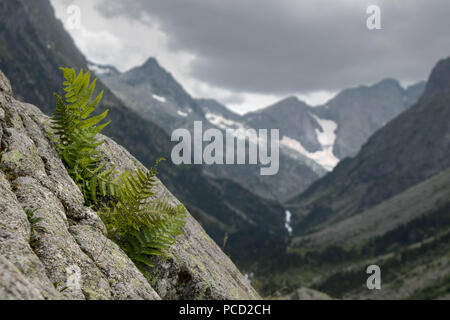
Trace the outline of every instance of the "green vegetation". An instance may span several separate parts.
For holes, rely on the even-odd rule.
[[[431,263],[448,254],[450,239],[450,202],[437,203],[432,211],[392,230],[382,235],[363,242],[350,245],[333,245],[321,248],[289,248],[285,255],[279,256],[277,260],[273,257],[268,257],[266,261],[276,261],[265,265],[261,267],[257,265],[245,266],[250,270],[259,268],[260,272],[257,276],[255,284],[264,296],[273,296],[277,293],[286,294],[302,286],[310,287],[326,293],[335,298],[342,298],[345,294],[357,292],[366,281],[367,277],[365,270],[369,264],[376,264],[382,267],[382,274],[383,284],[391,283],[397,290],[403,286],[404,279],[415,267]],[[415,294],[412,298],[436,295],[436,291],[440,295],[447,290],[446,283],[442,279],[442,283]]]
[[[27,216],[27,218],[30,224],[30,236],[29,243],[31,247],[35,247],[39,242],[38,233],[38,231],[44,232],[47,230],[42,226],[40,224],[40,222],[44,219],[40,217],[35,217],[34,215],[38,209],[34,209],[34,210],[30,209],[26,209],[25,211]]]
[[[438,298],[442,296],[450,294],[450,275],[447,275],[441,279],[436,283],[427,287],[419,292],[415,292],[414,294],[409,297],[409,299],[414,300],[429,300]]]
[[[181,229],[184,225],[185,209],[183,205],[173,207],[163,200],[148,201],[148,199],[154,197],[152,190],[155,182],[154,178],[157,173],[156,168],[154,167],[145,173],[139,169],[133,175],[128,172],[122,175],[121,179],[118,185],[118,199],[113,208],[101,211],[100,215],[107,226],[109,235],[118,243],[135,263],[138,268],[143,271],[146,266],[153,266],[148,256],[157,255],[164,255],[165,250],[169,248],[175,241],[175,237],[181,234]]]
[[[145,172],[139,169],[133,174],[128,171],[119,173],[103,159],[98,147],[105,141],[98,141],[97,136],[110,122],[102,123],[108,113],[108,109],[99,115],[91,116],[102,98],[103,92],[92,99],[95,88],[96,78],[91,84],[89,71],[85,73],[81,70],[77,76],[75,69],[61,68],[65,79],[64,84],[65,100],[55,93],[57,102],[55,111],[52,116],[52,133],[58,152],[70,175],[83,193],[86,204],[96,209],[107,228],[109,237],[119,244],[136,265],[143,271],[145,266],[152,266],[150,257],[155,255],[166,256],[166,250],[176,241],[175,237],[182,233],[181,229],[184,225],[185,209],[183,205],[173,206],[163,199],[156,199],[153,191],[156,181],[155,177],[157,173],[156,166],[161,159],[157,161],[154,167]]]
[[[95,88],[96,79],[89,86],[90,80],[90,72],[83,73],[82,69],[77,76],[73,69],[63,68],[65,81],[64,86],[66,104],[58,94],[54,93],[57,100],[56,109],[52,116],[52,126],[53,132],[59,139],[56,143],[59,155],[64,162],[69,173],[81,190],[88,205],[97,203],[97,191],[100,190],[103,196],[107,196],[106,185],[110,185],[111,178],[114,168],[103,170],[107,167],[107,163],[101,160],[101,156],[96,148],[105,141],[97,141],[96,136],[101,130],[110,123],[106,123],[96,126],[108,115],[108,110],[97,116],[89,117],[98,105],[103,94],[102,91],[91,103],[91,99]],[[109,191],[114,194],[112,187]]]

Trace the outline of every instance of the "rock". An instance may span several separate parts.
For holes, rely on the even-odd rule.
[[[70,232],[73,236],[82,250],[91,258],[106,277],[112,290],[112,295],[114,299],[146,299],[151,300],[160,299],[159,297],[151,287],[143,275],[138,271],[134,265],[122,250],[114,243],[110,241],[103,235],[98,232],[94,227],[90,226],[77,225],[69,228]]]
[[[155,267],[147,270],[151,276],[151,282],[153,287],[163,299],[260,299],[258,294],[230,260],[207,234],[195,219],[188,213],[183,235],[179,236],[176,243],[170,249],[170,257],[167,261],[154,258]],[[144,167],[122,147],[118,145],[110,139],[103,137],[106,141],[100,148],[110,163],[114,164],[119,171],[130,170]],[[167,199],[172,205],[181,204],[158,179],[155,189],[156,196]]]
[[[148,270],[150,280],[146,279],[133,263],[117,245],[106,237],[106,229],[98,215],[85,205],[82,194],[68,174],[47,133],[49,119],[34,106],[15,100],[11,95],[9,81],[0,73],[0,157],[0,257],[0,298],[9,299],[231,299],[254,299],[260,297],[230,260],[204,231],[189,213],[184,232],[170,250],[169,258],[164,260],[154,258],[155,267]],[[106,143],[100,147],[106,159],[120,170],[142,168],[141,164],[123,148],[106,137]],[[43,219],[38,223],[41,228],[35,241],[30,241],[31,227],[26,214],[27,210],[35,210],[34,215]],[[171,204],[180,204],[158,179],[156,190],[158,197],[165,197]]]
[[[12,95],[12,90],[11,85],[9,79],[5,76],[1,70],[0,71],[0,92],[3,92],[7,94]]]
[[[2,196],[0,200],[0,254],[15,267],[42,298],[49,299],[159,299],[158,295],[126,255],[111,241],[104,236],[105,228],[98,216],[89,208],[84,206],[84,200],[79,189],[69,176],[54,147],[37,117],[42,115],[36,107],[16,101],[11,96],[0,93],[0,107],[4,115],[1,124],[3,134],[1,135],[0,188]],[[36,210],[34,214],[43,220],[39,224],[44,230],[38,232],[38,240],[32,246],[30,240],[30,226],[26,214],[26,210]],[[97,260],[92,253],[101,251],[105,249],[102,257]],[[4,291],[8,299],[9,291]],[[108,262],[102,261],[103,256]]]
[[[45,268],[42,263],[29,244],[30,234],[30,226],[25,213],[22,208],[16,196],[12,191],[12,187],[4,173],[0,171],[0,207],[0,255],[15,267],[27,281],[28,285],[32,287],[34,291],[38,292],[40,297],[54,299],[60,298],[60,294],[56,291],[46,273]],[[0,273],[4,272],[3,265]]]
[[[44,299],[42,295],[15,266],[4,257],[0,254],[0,300],[12,299],[17,300],[22,300],[26,299],[33,300],[42,300]]]

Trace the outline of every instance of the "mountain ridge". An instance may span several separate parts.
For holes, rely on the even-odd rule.
[[[216,101],[209,99],[194,99],[187,92],[154,58],[149,58],[146,63],[119,75],[99,77],[123,100],[134,110],[147,119],[152,119],[161,126],[164,126],[167,134],[171,134],[175,129],[182,128],[187,129],[192,135],[194,121],[201,121],[204,129],[212,128],[220,130],[225,135],[227,130],[231,131],[233,137],[240,139],[245,129],[253,127],[244,118],[232,112]],[[244,188],[263,198],[276,201],[284,200],[304,189],[313,181],[326,172],[312,160],[301,154],[292,155],[282,149],[280,153],[280,170],[276,176],[261,176],[260,171],[261,165],[244,166],[240,165],[208,165],[202,166],[202,170],[205,174],[217,179],[229,179],[239,184]],[[267,128],[262,125],[255,128]],[[156,88],[165,87],[164,91]],[[257,143],[255,140],[250,143]]]
[[[354,158],[342,161],[335,170],[324,178],[315,182],[309,189],[299,196],[289,201],[289,205],[297,215],[298,226],[306,215],[314,219],[314,214],[321,219],[344,217],[375,205],[403,191],[409,186],[414,185],[449,167],[450,141],[448,119],[448,107],[445,107],[445,101],[450,98],[447,93],[450,81],[442,86],[442,78],[446,78],[442,73],[450,73],[450,58],[439,62],[431,73],[425,92],[415,105],[391,121],[375,133],[362,148],[358,155]],[[438,88],[434,88],[434,83],[439,83]],[[316,225],[321,222],[317,221],[311,224]],[[424,148],[428,148],[427,152],[423,152]],[[428,152],[434,156],[429,158]],[[415,150],[412,154],[409,150]]]

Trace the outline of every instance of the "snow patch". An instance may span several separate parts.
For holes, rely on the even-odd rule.
[[[248,139],[247,130],[251,129],[247,127],[242,124],[242,123],[231,120],[225,118],[220,115],[212,113],[206,113],[205,116],[208,121],[212,124],[216,126],[221,129],[226,130],[226,133],[231,135],[239,139]],[[256,144],[260,141],[266,141],[257,135],[256,139],[250,139],[249,141]]]
[[[335,166],[339,163],[339,159],[334,155],[333,150],[334,145],[336,140],[336,136],[335,132],[338,126],[334,121],[330,120],[322,119],[313,114],[310,115],[318,122],[322,129],[322,130],[316,129],[317,138],[322,148],[323,149],[312,153],[305,149],[299,141],[286,136],[282,136],[281,144],[298,152],[313,160],[319,164],[328,171],[332,171]]]
[[[337,124],[330,120],[321,119],[313,115],[312,115],[322,128],[322,131],[316,129],[316,133],[318,140],[323,149],[316,152],[310,152],[304,148],[299,141],[284,135],[280,141],[280,145],[291,149],[303,155],[319,164],[327,171],[332,171],[339,161],[333,154],[333,148],[336,138],[335,132],[337,128]],[[219,128],[224,130],[236,137],[242,139],[247,137],[247,130],[250,129],[246,127],[241,123],[227,119],[220,115],[213,113],[206,113],[205,116],[208,121]],[[254,143],[258,143],[258,140],[252,141]]]
[[[235,129],[243,126],[242,124],[225,118],[220,115],[212,113],[206,113],[205,118],[211,123],[217,126],[222,129],[226,129],[228,128]]]
[[[324,148],[329,147],[334,145],[336,139],[336,135],[335,132],[338,126],[337,125],[334,121],[330,120],[321,119],[315,115],[311,114],[313,118],[317,121],[322,128],[322,131],[316,129],[316,134],[319,142]]]
[[[332,171],[333,168],[338,164],[339,160],[334,156],[333,151],[333,147],[331,146],[316,152],[312,153],[305,149],[300,142],[287,136],[283,136],[280,142],[280,144],[291,149],[300,153],[316,162],[328,171]]]
[[[166,102],[166,98],[165,97],[154,94],[152,94],[152,97],[156,100],[160,101],[160,102],[164,103]]]

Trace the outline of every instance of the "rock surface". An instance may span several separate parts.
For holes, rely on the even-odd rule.
[[[6,78],[6,77],[0,69],[0,92],[4,92],[8,94],[12,94],[12,91],[9,79]]]
[[[35,106],[17,101],[13,98],[10,83],[0,71],[0,169],[0,299],[225,299],[253,299],[259,296],[229,259],[209,237],[189,214],[184,233],[171,249],[170,258],[163,261],[155,260],[157,266],[149,270],[152,276],[149,282],[145,278],[121,249],[106,237],[104,224],[91,209],[85,206],[81,192],[69,176],[44,128],[48,123],[48,118]],[[106,158],[120,169],[132,169],[143,166],[123,148],[108,138],[102,148]],[[31,227],[26,213],[36,209],[34,215],[42,219],[36,242],[31,240]],[[171,203],[179,203],[159,181],[156,189],[158,196],[166,196]]]

